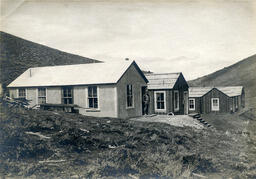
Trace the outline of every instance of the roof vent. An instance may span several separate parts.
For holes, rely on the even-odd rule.
[[[32,77],[32,70],[30,68],[29,73],[30,71],[30,77]]]
[[[126,61],[129,61],[129,58],[125,58]]]

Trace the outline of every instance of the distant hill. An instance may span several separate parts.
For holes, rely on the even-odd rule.
[[[0,82],[4,88],[12,81],[16,78],[22,73],[26,70],[31,67],[45,66],[74,64],[91,63],[100,62],[100,61],[68,53],[55,49],[39,44],[20,38],[4,32],[0,32]]]
[[[253,55],[236,63],[232,65],[210,74],[191,81],[189,81],[189,85],[192,86],[228,86],[241,85],[245,87],[246,102],[249,107],[256,107],[256,55]]]

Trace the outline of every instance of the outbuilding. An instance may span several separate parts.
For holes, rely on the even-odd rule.
[[[167,114],[171,113],[176,114],[187,114],[188,112],[188,89],[189,87],[182,73],[180,72],[178,73],[158,73],[160,74],[153,73],[149,73],[145,74],[149,82],[148,83],[148,91],[150,96],[150,100],[149,111],[152,114]]]
[[[235,112],[244,107],[245,105],[245,97],[244,88],[241,86],[227,86],[223,87],[190,87],[189,90],[189,103],[188,107],[189,109],[189,113],[220,113]]]
[[[31,101],[29,108],[39,105],[50,108],[53,107],[59,108],[73,106],[81,114],[100,117],[107,117],[128,118],[142,115],[142,91],[147,85],[148,81],[135,61],[123,61],[121,62],[97,63],[73,65],[53,66],[31,68],[27,70],[11,83],[8,85],[10,97],[15,98],[24,98]]]

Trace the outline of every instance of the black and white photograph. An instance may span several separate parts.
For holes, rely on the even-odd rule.
[[[256,173],[256,1],[252,0],[0,0],[0,179],[24,178],[39,179],[82,179],[86,178],[150,179],[164,178],[169,179],[256,179]]]

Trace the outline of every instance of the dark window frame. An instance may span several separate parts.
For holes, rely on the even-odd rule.
[[[133,89],[133,85],[132,84],[128,84],[126,87],[126,107],[129,108],[133,108],[134,106],[134,100]]]
[[[61,95],[62,99],[62,104],[72,104],[74,103],[73,96],[73,87],[67,86],[66,87],[62,87],[62,97]]]

